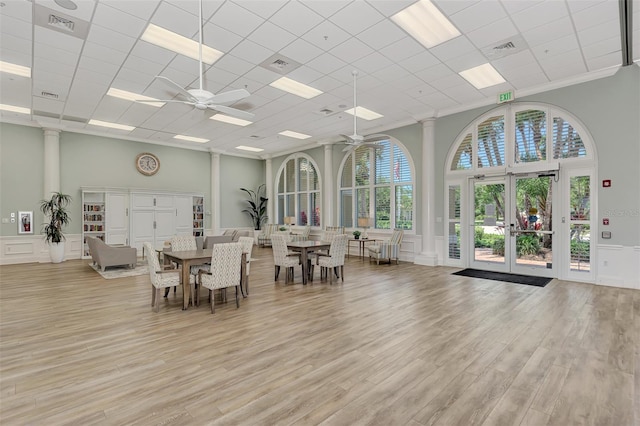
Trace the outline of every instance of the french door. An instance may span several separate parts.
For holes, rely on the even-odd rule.
[[[471,268],[528,275],[556,277],[553,249],[554,230],[552,209],[556,176],[553,172],[549,174],[513,175],[485,178],[474,178],[470,180],[471,210],[470,237],[470,264]]]

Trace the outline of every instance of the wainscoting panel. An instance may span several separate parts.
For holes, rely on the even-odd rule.
[[[48,247],[42,235],[30,235],[26,236],[20,236],[0,237],[0,265],[11,264],[34,263],[45,263],[50,262]],[[81,243],[81,235],[77,234],[66,235],[65,248],[65,259],[79,259],[81,255],[82,244]]]
[[[627,288],[640,289],[640,246],[630,247],[618,245],[607,245],[601,244],[597,246],[597,254],[598,264],[596,267],[596,283],[601,285]]]

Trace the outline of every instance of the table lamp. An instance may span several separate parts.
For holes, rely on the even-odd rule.
[[[289,228],[289,232],[291,232],[291,225],[295,223],[295,217],[293,216],[285,216],[284,218],[284,222]]]
[[[370,218],[366,217],[362,217],[358,218],[358,227],[363,228],[364,230],[362,238],[367,239],[368,237],[367,230],[370,226]]]

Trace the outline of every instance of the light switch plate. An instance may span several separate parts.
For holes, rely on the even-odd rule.
[[[603,239],[610,239],[611,237],[611,232],[609,231],[602,231],[602,235],[601,233]]]

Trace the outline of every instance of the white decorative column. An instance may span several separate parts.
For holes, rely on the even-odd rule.
[[[324,213],[323,218],[323,228],[333,225],[334,207],[333,202],[334,198],[333,191],[334,187],[333,170],[333,144],[324,144],[324,183],[322,189],[325,195],[323,209]]]
[[[51,128],[43,128],[44,132],[44,174],[43,199],[50,199],[52,195],[52,192],[60,192],[60,153],[59,140],[60,130]]]
[[[267,200],[268,198],[267,207],[267,216],[268,214],[267,223],[278,223],[275,219],[275,211],[274,206],[276,201],[274,197],[273,184],[272,158],[269,154],[265,159],[265,173],[266,195]]]
[[[210,152],[211,160],[211,211],[212,213],[211,218],[212,222],[211,225],[214,235],[219,235],[220,231],[220,216],[221,212],[220,207],[220,154],[216,152]]]
[[[414,263],[429,266],[437,266],[437,254],[435,248],[435,144],[435,119],[428,119],[422,122],[423,128],[422,154],[421,199],[422,207],[421,212],[422,248],[422,252],[415,257]]]

